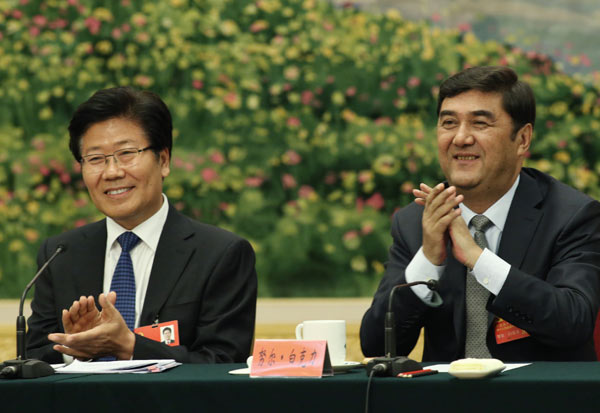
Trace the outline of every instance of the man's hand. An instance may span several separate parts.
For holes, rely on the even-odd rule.
[[[69,310],[63,309],[62,314],[62,320],[65,332],[68,334],[72,334],[77,333],[91,329],[95,327],[100,323],[101,315],[96,306],[93,296],[85,297],[82,295],[78,301],[74,301]]]
[[[475,242],[462,216],[457,216],[450,225],[449,231],[452,242],[452,246],[453,254],[458,261],[469,268],[472,269],[479,258],[483,251]]]
[[[423,252],[426,258],[434,265],[441,265],[447,257],[446,245],[449,233],[448,231],[451,223],[456,217],[459,217],[461,212],[458,206],[463,199],[463,195],[457,195],[455,186],[451,186],[445,189],[443,182],[432,188],[424,184],[420,184],[420,190],[416,189],[412,191],[416,198],[415,202],[425,207],[422,220],[423,232]]]
[[[116,299],[116,292],[111,292],[106,296],[100,293],[99,302],[102,308],[99,319],[91,329],[71,334],[63,334],[57,333],[49,334],[48,339],[58,344],[53,347],[56,351],[78,358],[95,358],[108,355],[114,356],[118,359],[127,360],[131,359],[135,343],[135,334],[129,330],[124,320],[119,312],[114,306]]]

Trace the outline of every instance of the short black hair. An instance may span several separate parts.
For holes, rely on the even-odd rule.
[[[130,120],[138,124],[144,131],[155,153],[159,153],[163,149],[168,149],[170,156],[172,148],[172,120],[171,115],[165,103],[154,92],[137,90],[130,87],[115,87],[97,91],[86,101],[77,108],[71,120],[68,128],[70,136],[69,147],[77,162],[81,160],[81,139],[90,127],[97,123],[116,118],[122,118]]]
[[[172,334],[172,329],[170,327],[167,327],[163,328],[163,334],[167,331],[171,332]]]
[[[448,78],[441,84],[438,97],[437,112],[438,117],[443,100],[471,90],[475,90],[483,92],[496,92],[501,94],[503,108],[513,120],[513,134],[529,122],[534,127],[536,114],[536,106],[534,94],[530,86],[525,82],[518,80],[518,76],[511,68],[502,66],[479,66],[466,69]]]

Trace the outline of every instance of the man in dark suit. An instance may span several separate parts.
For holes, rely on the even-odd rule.
[[[450,361],[465,357],[494,357],[506,361],[558,360],[595,360],[592,333],[600,302],[600,203],[536,170],[521,167],[530,145],[535,117],[535,102],[531,88],[507,67],[477,67],[465,70],[449,78],[441,85],[438,101],[438,124],[437,135],[439,162],[448,182],[432,187],[423,184],[414,192],[416,202],[396,212],[392,226],[393,241],[386,270],[371,306],[363,317],[360,334],[363,353],[370,357],[384,354],[384,320],[389,294],[393,286],[414,281],[438,280],[438,291],[434,292],[422,285],[397,290],[393,310],[396,316],[397,352],[405,356],[412,350],[423,326],[425,334],[423,361]]]
[[[172,143],[172,122],[168,107],[153,93],[119,87],[99,91],[77,109],[69,126],[71,151],[82,167],[83,179],[94,205],[108,218],[47,239],[40,248],[38,259],[39,266],[62,244],[67,248],[51,264],[37,282],[28,331],[28,355],[51,362],[61,362],[64,355],[85,359],[111,356],[121,359],[173,358],[181,362],[207,363],[244,361],[249,354],[254,330],[257,285],[254,252],[247,241],[227,231],[188,219],[171,206],[162,191],[163,180],[169,175]],[[134,328],[177,320],[180,346],[171,347],[133,332]],[[94,302],[97,295],[100,308]]]

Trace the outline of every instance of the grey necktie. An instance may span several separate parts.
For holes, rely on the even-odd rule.
[[[489,291],[479,284],[473,274],[467,273],[466,286],[466,332],[465,357],[484,358],[489,358],[491,356],[487,347],[486,340],[488,321],[488,313],[486,309],[486,305],[489,297]],[[485,236],[485,230],[493,224],[485,215],[476,215],[471,220],[471,224],[475,231],[473,235],[476,244],[483,249],[488,246]]]

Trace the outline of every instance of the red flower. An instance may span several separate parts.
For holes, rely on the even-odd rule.
[[[368,199],[367,198],[366,204],[376,210],[381,210],[384,206],[384,200],[381,194],[380,193],[376,193],[373,195]]]
[[[218,172],[216,171],[212,168],[204,168],[201,173],[201,175],[204,181],[208,183],[218,180],[219,178]]]
[[[286,173],[281,177],[281,181],[284,188],[286,189],[293,188],[297,186],[297,183],[294,177],[290,174]]]

